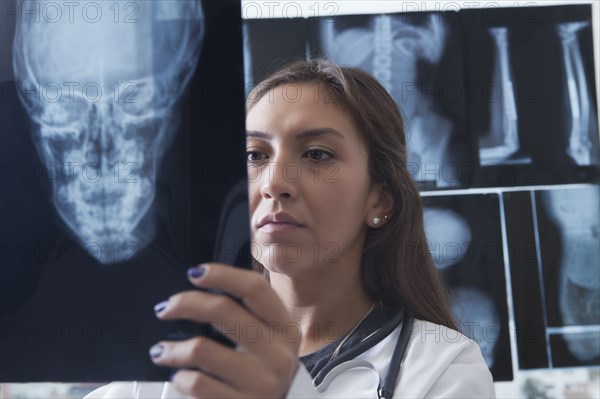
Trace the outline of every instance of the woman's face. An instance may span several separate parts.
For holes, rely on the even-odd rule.
[[[368,152],[354,123],[346,112],[334,102],[328,92],[311,84],[280,86],[269,92],[258,101],[247,115],[247,148],[253,256],[271,272],[279,272],[290,276],[310,270],[318,263],[331,268],[351,262],[360,263],[369,217],[382,216],[371,208],[377,202],[375,186],[371,184],[368,172]]]

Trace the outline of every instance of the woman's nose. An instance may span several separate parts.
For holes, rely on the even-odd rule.
[[[281,200],[296,198],[298,189],[297,185],[299,178],[299,166],[278,161],[276,162],[271,162],[263,171],[261,190],[262,198]]]

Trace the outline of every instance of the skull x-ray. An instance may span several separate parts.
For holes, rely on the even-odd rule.
[[[40,155],[48,168],[59,168],[62,177],[55,180],[53,187],[54,204],[61,217],[92,255],[106,265],[124,257],[114,253],[115,246],[119,251],[142,250],[154,237],[154,225],[148,219],[142,229],[138,228],[152,203],[156,193],[155,181],[162,154],[167,148],[178,123],[177,102],[196,68],[203,38],[203,15],[200,3],[193,0],[176,1],[143,1],[127,3],[135,5],[137,21],[117,23],[111,18],[103,18],[93,23],[81,16],[67,23],[29,17],[17,22],[13,51],[14,75],[20,98],[35,126],[33,134]],[[116,3],[100,2],[99,15],[110,15]],[[22,1],[21,7],[29,9],[45,5],[37,0]]]
[[[208,325],[179,321],[164,323],[156,319],[152,307],[175,293],[192,288],[185,271],[193,264],[215,261],[250,268],[247,178],[245,151],[241,4],[235,0],[167,0],[54,2],[49,0],[3,1],[0,42],[0,201],[0,371],[0,382],[145,380],[164,381],[171,371],[154,365],[148,358],[148,348],[161,339],[180,339],[199,334],[221,339]]]
[[[448,287],[450,307],[461,330],[464,334],[478,343],[484,358],[496,381],[512,380],[512,371],[508,319],[508,308],[504,270],[504,244],[501,234],[500,206],[498,195],[456,195],[454,196],[423,196],[425,229],[430,252],[437,268]]]
[[[415,180],[436,187],[458,186],[461,182],[460,168],[467,160],[466,142],[462,148],[457,143],[461,127],[451,111],[452,103],[460,105],[461,73],[452,77],[452,84],[443,85],[438,71],[460,69],[460,57],[453,58],[456,64],[449,66],[441,63],[444,54],[460,51],[453,44],[454,28],[441,13],[421,13],[416,14],[387,14],[370,16],[327,18],[320,22],[320,45],[323,55],[341,64],[359,67],[372,73],[391,94],[406,118],[407,144],[409,154],[408,167]]]

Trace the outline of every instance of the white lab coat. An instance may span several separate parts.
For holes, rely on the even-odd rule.
[[[495,393],[491,375],[476,343],[458,332],[436,324],[420,320],[415,320],[414,327],[398,377],[394,398],[495,398]],[[385,379],[393,351],[400,332],[399,326],[394,331],[373,347],[354,359],[343,363],[332,369],[320,385],[315,388],[310,375],[303,365],[299,367],[286,398],[377,398],[377,390],[380,376]],[[145,398],[162,399],[185,398],[168,383],[140,382],[113,382],[90,393],[85,399],[104,399]]]

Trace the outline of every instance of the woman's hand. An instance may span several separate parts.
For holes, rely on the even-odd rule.
[[[174,375],[172,382],[175,388],[182,393],[197,398],[214,398],[218,397],[235,398],[284,398],[299,364],[298,353],[300,337],[295,335],[298,329],[290,329],[291,319],[283,304],[266,279],[257,272],[239,269],[225,265],[213,263],[190,269],[187,274],[191,282],[198,287],[225,291],[240,300],[241,304],[228,296],[208,293],[196,290],[178,293],[156,307],[158,317],[162,320],[188,320],[213,324],[216,330],[236,343],[237,348],[230,348],[205,337],[197,337],[183,341],[163,341],[152,347],[150,351],[153,361],[158,365],[182,368]]]

